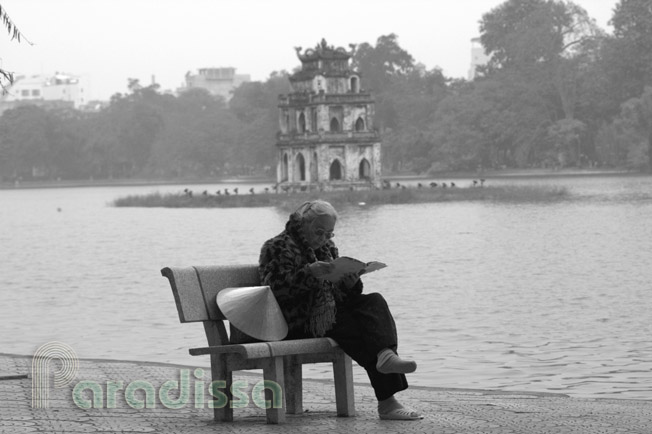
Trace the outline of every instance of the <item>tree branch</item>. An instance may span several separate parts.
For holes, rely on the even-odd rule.
[[[34,44],[25,38],[11,19],[4,8],[0,4],[0,21],[6,28],[8,33],[12,40],[16,39],[19,43],[23,40],[32,46]]]
[[[34,44],[24,37],[9,16],[4,8],[0,4],[0,23],[6,28],[11,40],[16,40],[20,43],[23,40],[30,45]],[[0,93],[4,95],[7,93],[8,87],[12,85],[14,81],[14,76],[12,72],[0,68]]]

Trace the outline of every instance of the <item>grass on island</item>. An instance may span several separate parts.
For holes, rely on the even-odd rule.
[[[486,187],[452,188],[418,188],[320,192],[268,193],[229,195],[194,194],[190,195],[184,192],[163,194],[155,193],[144,195],[133,195],[116,199],[113,204],[117,207],[140,207],[201,208],[220,207],[224,208],[241,207],[276,207],[288,210],[295,209],[298,203],[319,198],[330,202],[337,208],[348,205],[358,205],[362,203],[366,205],[398,204],[457,201],[533,202],[545,202],[562,200],[568,197],[567,188],[547,186],[484,186]]]

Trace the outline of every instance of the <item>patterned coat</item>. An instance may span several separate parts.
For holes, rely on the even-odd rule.
[[[362,282],[360,279],[352,289],[346,289],[343,285],[335,284],[313,277],[308,268],[311,263],[318,261],[330,261],[338,257],[338,250],[332,240],[328,240],[325,245],[316,250],[310,248],[300,230],[301,222],[291,216],[284,231],[275,237],[265,242],[261,250],[259,261],[259,272],[262,284],[270,286],[281,308],[289,327],[288,337],[303,337],[322,336],[333,326],[336,307],[346,302],[347,294],[362,292]],[[328,321],[325,325],[321,323],[315,326],[315,318],[323,314],[323,306],[327,302],[332,306]]]

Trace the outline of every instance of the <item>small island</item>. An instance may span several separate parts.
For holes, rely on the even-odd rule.
[[[546,202],[566,200],[569,196],[568,190],[562,187],[513,185],[507,186],[480,186],[462,187],[438,184],[406,187],[400,185],[391,188],[362,190],[274,192],[269,190],[258,193],[252,189],[245,193],[240,192],[227,194],[207,191],[194,192],[187,188],[180,192],[162,194],[158,192],[144,195],[133,195],[116,199],[112,204],[117,207],[158,207],[181,208],[207,208],[220,207],[224,208],[245,207],[277,207],[281,209],[294,209],[298,203],[318,198],[329,201],[338,208],[349,206],[371,206],[375,205],[461,201],[535,202]]]

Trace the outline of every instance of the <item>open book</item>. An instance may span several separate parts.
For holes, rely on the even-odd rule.
[[[335,283],[341,280],[343,276],[349,273],[356,273],[360,275],[372,272],[386,267],[387,265],[381,262],[374,261],[365,263],[356,259],[344,256],[336,259],[332,262],[335,266],[332,272],[322,277],[322,278]]]

